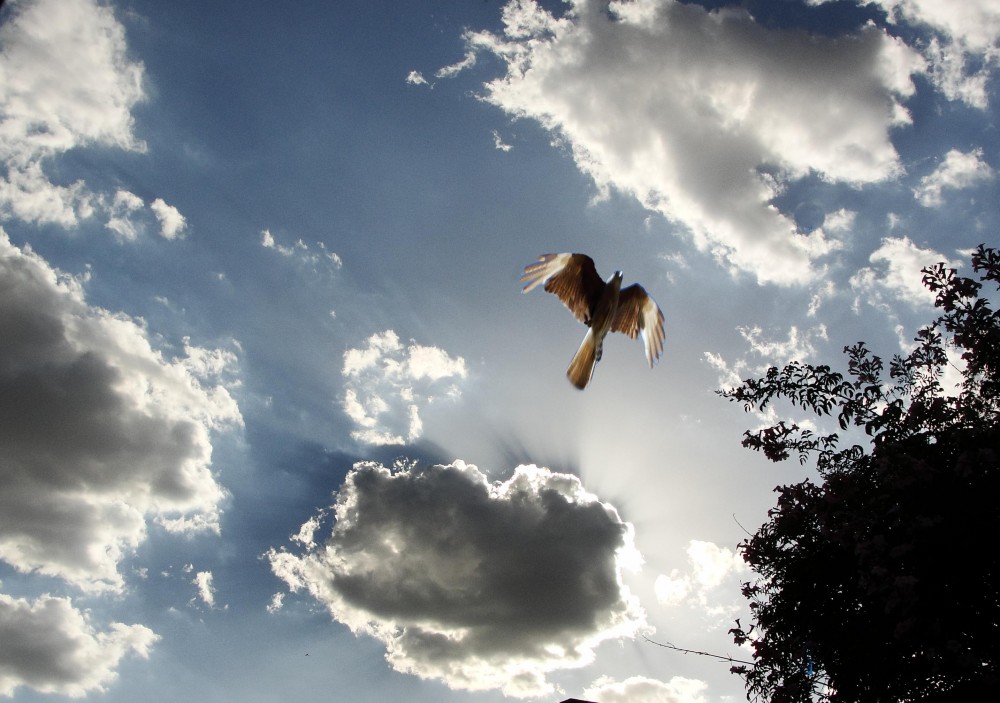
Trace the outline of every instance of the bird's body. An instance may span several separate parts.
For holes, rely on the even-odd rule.
[[[633,284],[622,290],[623,273],[617,270],[605,283],[597,273],[593,260],[584,254],[563,253],[542,255],[537,263],[526,266],[521,279],[525,284],[523,292],[527,293],[539,284],[544,284],[544,289],[558,296],[570,311],[582,322],[590,328],[566,372],[572,384],[582,390],[590,383],[596,363],[601,359],[604,338],[610,332],[622,332],[634,338],[640,333],[645,343],[646,358],[651,368],[662,354],[664,338],[663,314],[655,302],[639,284]]]

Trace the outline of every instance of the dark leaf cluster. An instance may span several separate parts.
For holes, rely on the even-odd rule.
[[[819,434],[784,421],[744,435],[743,444],[777,462],[795,455],[801,463],[814,460],[821,480],[776,487],[778,498],[767,522],[739,548],[756,577],[742,586],[754,622],[731,629],[736,644],[751,644],[755,663],[733,668],[744,677],[750,698],[781,703],[819,700],[873,702],[976,700],[1000,689],[1000,562],[994,542],[1000,518],[1000,316],[983,290],[984,284],[1000,291],[1000,252],[981,245],[972,256],[972,268],[979,279],[967,278],[941,264],[924,269],[924,285],[935,294],[939,316],[917,334],[915,349],[886,363],[861,343],[846,348],[847,375],[825,366],[794,362],[719,394],[752,410],[761,410],[780,398],[820,417],[835,416],[840,429],[865,440],[845,447],[837,433]],[[961,386],[943,389],[941,380],[949,363],[949,347],[960,356]]]

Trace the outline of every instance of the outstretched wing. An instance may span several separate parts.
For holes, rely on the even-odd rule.
[[[578,320],[589,325],[592,312],[606,284],[597,273],[593,260],[587,255],[575,253],[559,253],[540,256],[537,263],[526,266],[520,280],[526,283],[522,292],[527,293],[540,284],[544,283],[544,290],[557,295]]]
[[[634,339],[637,334],[641,334],[644,342],[647,361],[652,368],[662,353],[665,339],[665,334],[663,325],[664,317],[658,305],[642,286],[634,284],[620,290],[618,307],[609,330],[623,333]]]

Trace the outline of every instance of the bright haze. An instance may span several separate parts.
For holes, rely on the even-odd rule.
[[[76,699],[115,702],[314,700],[464,702],[581,698],[608,703],[703,703],[743,699],[743,686],[725,662],[655,646],[646,640],[746,660],[726,631],[747,613],[738,588],[749,577],[735,546],[767,518],[775,486],[814,475],[809,465],[770,465],[739,447],[742,432],[765,423],[712,393],[791,359],[839,365],[843,347],[864,339],[885,358],[905,349],[934,312],[919,269],[942,260],[961,267],[977,243],[998,244],[1000,9],[994,0],[761,0],[236,2],[232,0],[9,0],[0,7],[0,522],[0,697],[21,701]],[[621,269],[625,285],[639,281],[664,311],[666,342],[658,367],[649,369],[641,341],[610,334],[589,388],[579,393],[564,376],[584,329],[552,294],[520,295],[523,267],[547,252],[585,252],[604,279]]]

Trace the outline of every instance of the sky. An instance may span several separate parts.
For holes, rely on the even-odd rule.
[[[278,2],[111,0],[9,0],[0,7],[0,522],[0,697],[17,701],[436,701],[452,703],[581,698],[607,703],[702,703],[743,700],[743,687],[726,662],[653,644],[748,659],[726,631],[749,614],[738,589],[749,577],[736,546],[767,519],[776,486],[817,477],[810,465],[772,464],[740,447],[741,433],[783,416],[822,429],[827,421],[784,406],[751,415],[714,392],[793,359],[845,368],[842,348],[863,339],[884,358],[906,351],[934,310],[919,269],[943,260],[965,271],[977,243],[998,244],[1000,8],[994,0],[630,0]],[[585,330],[552,294],[520,291],[522,268],[549,252],[586,252],[603,275],[641,283],[665,312],[666,352],[651,371],[638,341],[611,335],[590,387],[580,393],[563,376]]]

